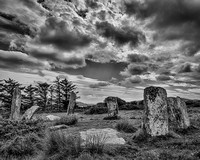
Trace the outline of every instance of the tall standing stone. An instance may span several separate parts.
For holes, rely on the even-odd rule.
[[[74,109],[76,101],[76,94],[72,91],[70,94],[70,99],[67,111],[67,115],[69,115],[74,113]]]
[[[145,107],[144,114],[142,128],[143,129],[143,133],[152,136],[156,136],[165,135],[169,133],[168,120],[167,100],[167,93],[165,89],[160,87],[154,87],[153,86],[145,88],[144,93],[144,109]]]
[[[32,106],[31,108],[27,109],[25,113],[23,114],[22,119],[29,120],[33,117],[34,113],[39,109],[39,106]]]
[[[13,94],[12,101],[11,110],[10,119],[13,120],[20,120],[21,116],[20,115],[21,99],[21,89],[20,91],[19,86],[15,87]]]
[[[179,97],[169,97],[168,100],[169,116],[169,125],[170,129],[174,130],[179,129],[186,129],[190,126],[190,122],[189,117],[187,111],[187,107],[184,101]]]
[[[113,117],[117,116],[118,114],[118,108],[117,97],[107,97],[105,100],[105,102],[108,108],[108,116]]]

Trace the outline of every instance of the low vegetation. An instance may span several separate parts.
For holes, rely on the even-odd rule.
[[[69,125],[67,126],[75,125],[78,121],[77,117],[73,115],[71,116],[64,116],[59,119],[55,120],[54,125]]]
[[[117,123],[115,127],[118,131],[122,131],[126,133],[133,133],[137,131],[137,127],[136,129],[130,122],[126,121],[121,121]]]

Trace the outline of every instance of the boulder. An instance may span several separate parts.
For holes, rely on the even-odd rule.
[[[59,120],[61,118],[59,116],[49,115],[46,116],[47,120],[54,121],[55,120]]]
[[[72,91],[70,94],[70,99],[67,111],[67,115],[69,115],[74,113],[74,109],[76,101],[76,94]]]
[[[168,97],[168,101],[169,115],[169,125],[170,129],[174,130],[179,129],[186,129],[190,126],[190,122],[189,117],[187,111],[187,107],[184,101],[179,97]]]
[[[21,89],[20,91],[19,86],[16,86],[13,92],[12,102],[11,107],[11,111],[10,118],[11,120],[15,120],[17,121],[21,119],[20,111],[21,105]]]
[[[152,136],[158,136],[165,135],[169,134],[168,114],[167,101],[167,93],[165,89],[160,87],[155,87],[151,86],[144,89],[144,115],[143,120],[142,127],[144,134]]]
[[[26,120],[30,120],[33,116],[35,112],[39,109],[39,106],[32,106],[31,108],[27,109],[25,113],[23,114],[22,119]]]
[[[122,138],[118,137],[118,135],[119,131],[118,133],[115,129],[108,128],[100,129],[91,128],[93,129],[88,129],[90,130],[80,132],[81,137],[85,142],[86,140],[90,142],[90,141],[94,143],[94,142],[98,142],[104,144],[125,144],[125,140]],[[86,142],[82,143],[85,144],[85,143]]]

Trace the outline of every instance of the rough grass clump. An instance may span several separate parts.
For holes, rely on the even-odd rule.
[[[42,149],[41,140],[36,134],[32,133],[28,134],[24,135],[26,136],[17,136],[13,139],[6,141],[0,148],[0,154],[2,157],[3,158],[9,158],[7,159],[15,158],[19,158],[28,156],[32,156],[36,154],[38,150],[40,150]]]
[[[88,135],[87,136],[85,142],[85,150],[90,153],[92,154],[96,153],[99,154],[103,153],[104,147],[105,147],[105,143],[107,139],[107,136],[105,134],[99,133],[100,134]]]
[[[126,121],[120,121],[122,122],[118,122],[115,127],[118,131],[122,131],[126,133],[133,133],[137,131],[137,130],[130,122]]]
[[[44,141],[44,152],[42,156],[42,159],[45,160],[50,160],[48,159],[55,160],[63,160],[69,157],[78,157],[79,154],[82,150],[81,143],[81,139],[82,138],[69,135],[68,136],[63,133],[64,132],[58,131],[53,131],[55,132],[50,132],[46,137]]]
[[[55,120],[54,125],[70,125],[68,126],[72,125],[75,125],[78,121],[77,117],[73,115],[74,116],[64,116],[57,120]]]

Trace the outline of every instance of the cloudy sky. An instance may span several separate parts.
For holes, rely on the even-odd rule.
[[[142,99],[144,88],[151,85],[163,87],[167,90],[169,96],[179,96],[194,99],[200,99],[200,0],[0,0],[0,79],[12,78],[25,85],[42,81],[52,82],[56,76],[65,77],[74,82],[77,86],[81,97],[80,101],[90,103],[101,102],[106,96],[117,96],[128,101]]]

